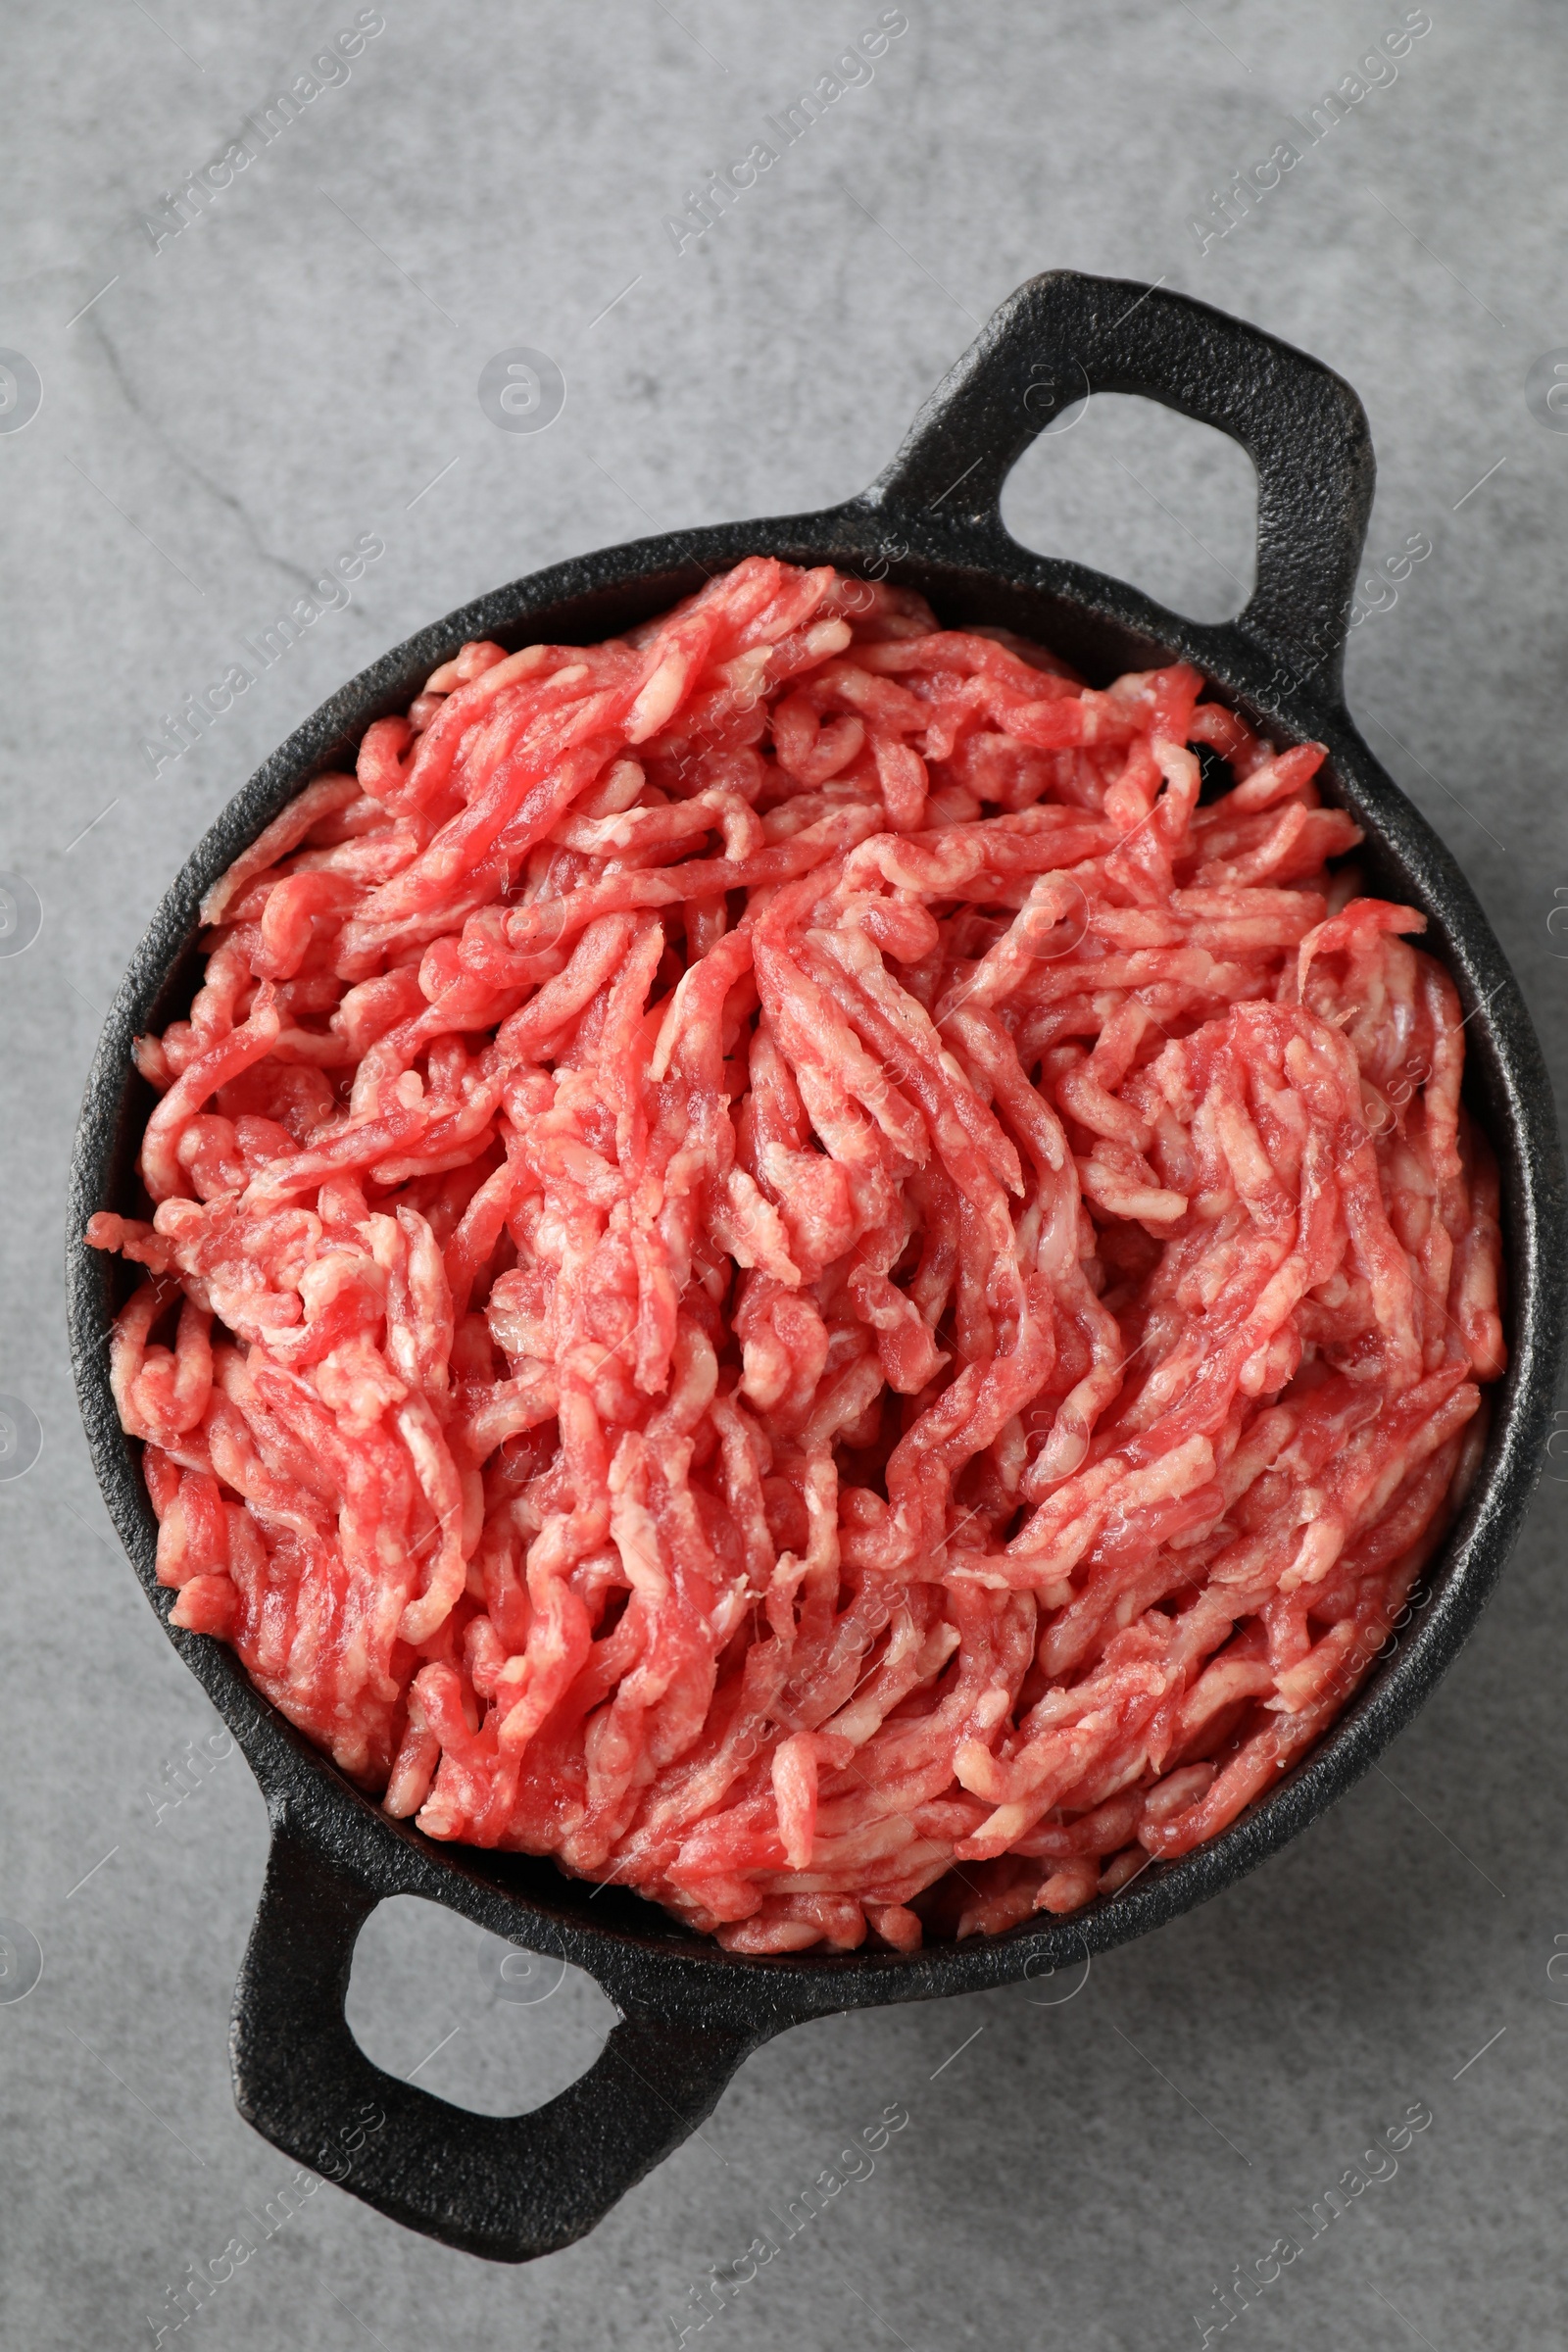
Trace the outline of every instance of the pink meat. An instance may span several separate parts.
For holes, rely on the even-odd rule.
[[[1367,1674],[1478,1458],[1480,1388],[1502,1372],[1497,1173],[1460,1102],[1464,1035],[1452,981],[1414,944],[1423,919],[1330,874],[1358,832],[1317,790],[1323,747],[1266,745],[1183,664],[1087,689],[1054,657],[1003,632],[943,630],[916,595],[756,557],[661,619],[596,648],[467,646],[338,773],[313,782],[207,897],[206,972],[189,1016],[135,1050],[160,1098],[141,1147],[144,1217],[95,1216],[85,1238],[148,1270],[114,1331],[110,1371],[124,1429],[140,1441],[175,1623],[232,1644],[259,1688],[352,1776],[434,1837],[526,1851],[640,1891],[735,1950],[758,1953],[996,1932],[1035,1911],[1062,1915],[1222,1830],[1319,1738]],[[1228,763],[1232,789],[1200,807],[1197,745]]]

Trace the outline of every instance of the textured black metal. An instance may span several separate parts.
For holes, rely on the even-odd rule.
[[[1054,271],[1013,294],[931,399],[898,458],[864,495],[824,512],[708,527],[599,551],[499,589],[418,634],[332,697],[258,772],[205,836],[158,911],[111,1010],[88,1082],[73,1165],[67,1259],[71,1335],[84,1423],[102,1490],[137,1573],[166,1625],[171,1598],[155,1582],[155,1528],[132,1444],[119,1430],[104,1345],[125,1272],[78,1241],[94,1209],[132,1205],[134,1145],[153,1100],[129,1064],[131,1039],[189,1004],[200,896],[312,775],[343,760],[371,719],[402,709],[464,640],[590,642],[655,613],[749,552],[916,585],[947,623],[1003,623],[1059,649],[1095,682],[1179,656],[1192,662],[1274,742],[1326,741],[1325,785],[1364,825],[1369,885],[1421,906],[1465,1005],[1468,1096],[1501,1162],[1510,1369],[1495,1400],[1486,1456],[1455,1528],[1426,1581],[1431,1600],[1321,1746],[1219,1838],[1068,1920],[917,1953],[807,1954],[764,1961],[727,1955],[620,1888],[596,1893],[537,1860],[440,1845],[383,1815],[256,1693],[228,1649],[170,1627],[170,1637],[243,1743],[275,1824],[272,1865],[237,1993],[232,2042],[237,2103],[259,2132],[305,2164],[322,2165],[363,2104],[377,2103],[388,2121],[356,2154],[344,2185],[404,2224],[495,2260],[524,2260],[576,2238],[709,2113],[745,2054],[784,2027],[856,2005],[947,1996],[1044,1972],[1145,1934],[1250,1871],[1352,1786],[1424,1700],[1476,1622],[1518,1530],[1542,1462],[1562,1353],[1568,1222],[1550,1086],[1518,986],[1461,870],[1373,758],[1345,711],[1340,676],[1349,599],[1369,513],[1374,469],[1363,412],[1351,389],[1321,364],[1206,306],[1154,288]],[[1230,433],[1252,454],[1260,478],[1257,592],[1236,622],[1200,626],[1098,572],[1022,549],[1002,526],[998,501],[1008,470],[1028,442],[1087,386],[1147,394]],[[356,1934],[375,1902],[404,1891],[441,1902],[514,1942],[589,1971],[625,2018],[589,2075],[539,2113],[498,2122],[459,2110],[375,2069],[351,2040],[342,2007]]]
[[[763,2037],[754,2027],[738,2034],[630,2006],[590,2071],[537,2112],[510,2119],[473,2115],[383,2074],[358,2048],[343,2012],[354,1941],[381,1896],[355,1868],[353,1851],[330,1852],[283,1807],[273,1813],[273,1838],[261,1904],[239,1980],[230,2046],[239,2111],[270,2137],[332,2178],[353,2166],[345,2183],[391,2217],[478,2254],[504,2260],[557,2250],[589,2230],[605,2211],[710,2115],[743,2057]]]

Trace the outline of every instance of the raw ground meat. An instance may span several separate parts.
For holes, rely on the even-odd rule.
[[[997,629],[944,630],[914,593],[751,558],[667,615],[598,647],[465,645],[402,715],[369,726],[354,773],[313,781],[208,896],[205,975],[188,1016],[135,1050],[157,1094],[139,1157],[150,1220],[95,1215],[84,1238],[148,1269],[113,1335],[114,1394],[143,1456],[174,1623],[231,1643],[259,1689],[364,1787],[434,1838],[523,1850],[637,1890],[748,1954],[998,1931],[1037,1910],[1064,1914],[1220,1831],[1318,1740],[1368,1671],[1480,1455],[1480,1386],[1502,1371],[1496,1171],[1459,1101],[1464,1040],[1453,983],[1410,939],[1423,917],[1358,893],[1351,818],[1319,801],[1320,745],[1273,751],[1180,665],[1088,689],[1048,653]]]

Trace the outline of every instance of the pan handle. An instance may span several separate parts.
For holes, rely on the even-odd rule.
[[[615,2026],[595,2065],[571,2086],[532,2114],[497,2119],[462,2110],[379,2069],[357,2047],[343,2009],[355,1940],[380,1897],[321,1851],[285,1813],[275,1825],[264,1890],[237,1985],[229,2051],[237,2105],[247,2122],[284,2153],[407,2227],[492,2261],[520,2262],[563,2248],[589,2231],[610,2208],[710,2115],[731,2077],[761,2035],[738,2036],[629,2013]]]
[[[900,452],[866,494],[876,506],[925,535],[945,521],[992,540],[994,552],[1018,553],[999,514],[1003,485],[1019,457],[1052,418],[1090,392],[1140,393],[1231,435],[1252,458],[1258,477],[1256,586],[1232,628],[1282,668],[1285,687],[1314,681],[1320,698],[1339,701],[1349,611],[1373,497],[1374,462],[1365,413],[1354,391],[1332,369],[1273,336],[1191,297],[1143,284],[1056,270],[1031,278],[1007,299],[926,403]]]

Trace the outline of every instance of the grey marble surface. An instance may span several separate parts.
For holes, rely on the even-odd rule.
[[[664,225],[700,173],[745,153],[881,14],[875,5],[386,0],[384,24],[177,236],[147,233],[160,202],[357,20],[350,0],[270,12],[248,0],[85,0],[71,12],[10,8],[0,345],[32,367],[0,380],[0,866],[37,896],[38,936],[0,961],[0,1389],[37,1416],[39,1458],[0,1484],[0,1915],[36,1939],[43,1977],[0,2011],[4,2340],[28,2351],[152,2343],[179,2280],[247,2242],[292,2170],[233,2113],[224,2052],[228,1999],[265,1861],[264,1808],[241,1760],[209,1756],[193,1794],[172,1805],[170,1772],[216,1722],[136,1591],[99,1503],[73,1404],[62,1328],[61,1215],[68,1146],[99,1019],[149,911],[196,836],[263,756],[338,682],[416,626],[508,576],[655,527],[832,501],[875,472],[927,389],[1014,283],[1049,265],[1162,279],[1255,319],[1341,368],[1369,408],[1381,468],[1370,559],[1425,533],[1433,551],[1352,637],[1349,698],[1374,746],[1464,860],[1524,982],[1558,1080],[1566,1080],[1563,770],[1568,435],[1544,400],[1568,327],[1560,138],[1568,88],[1559,12],[1522,0],[1438,0],[1396,69],[1315,142],[1292,123],[1407,14],[1357,0],[1127,0],[970,9],[906,0],[908,27],[712,229],[678,253]],[[786,2035],[748,2064],[710,2124],[573,2250],[514,2272],[441,2250],[323,2186],[167,2341],[241,2351],[671,2345],[691,2288],[893,2101],[908,2126],[689,2346],[1192,2346],[1236,2264],[1255,2265],[1412,2101],[1434,2120],[1220,2338],[1273,2352],[1561,2342],[1564,2174],[1568,1917],[1560,1486],[1547,1478],[1511,1570],[1469,1649],[1377,1774],[1255,1878],[1044,2001],[1039,1987],[836,2020]],[[1228,443],[1142,403],[1102,399],[1020,465],[1005,509],[1021,538],[1114,568],[1203,617],[1237,608],[1250,566],[1250,466]],[[534,2004],[499,1997],[495,1950],[450,1917],[405,1901],[367,1932],[350,2005],[367,2049],[443,2095],[495,2113],[538,2102],[589,2063],[609,2012],[574,1977]],[[144,743],[364,535],[386,550],[185,756],[155,769]],[[499,430],[475,392],[486,362],[520,345],[554,360],[566,395],[548,430]],[[1301,154],[1238,226],[1200,245],[1212,192],[1289,140]]]

